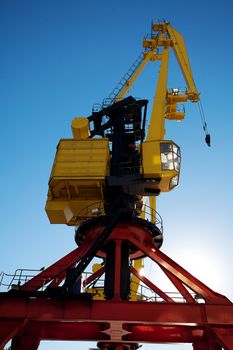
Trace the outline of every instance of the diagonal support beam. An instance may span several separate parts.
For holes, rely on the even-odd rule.
[[[60,275],[64,276],[64,273],[78,261],[79,261],[86,252],[89,247],[89,244],[85,243],[83,245],[77,248],[59,260],[30,280],[20,287],[20,290],[31,291],[35,291],[41,288],[45,285],[58,277],[58,279]]]
[[[101,277],[105,271],[105,266],[102,267],[95,272],[90,276],[83,281],[83,287],[85,287],[95,280],[97,278]]]
[[[0,341],[0,350],[3,350],[5,345],[15,336],[24,328],[28,321],[28,319],[26,316],[24,319],[19,322],[15,322],[7,324],[7,323],[1,327],[0,336],[1,334]]]
[[[181,294],[186,301],[190,303],[195,303],[195,299],[192,296],[187,290],[185,287],[176,276],[172,274],[163,267],[161,267],[163,271],[174,285]]]
[[[171,298],[159,288],[150,281],[144,276],[141,276],[136,269],[131,266],[131,272],[140,280],[151,289],[160,296],[163,300],[167,302],[174,303],[173,299]]]
[[[231,304],[230,300],[224,296],[220,294],[215,292],[208,287],[203,283],[196,278],[170,258],[160,251],[155,248],[152,243],[145,246],[144,244],[140,242],[131,235],[128,235],[128,238],[134,246],[141,250],[145,255],[149,257],[160,266],[178,278],[179,280],[196,293],[202,296],[207,302],[212,303],[210,302],[221,304]]]

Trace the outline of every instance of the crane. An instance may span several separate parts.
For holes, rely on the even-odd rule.
[[[113,203],[115,197],[127,197],[125,202],[141,214],[142,197],[147,196],[153,197],[158,195],[162,192],[168,192],[178,185],[180,166],[180,148],[173,141],[164,139],[165,133],[165,119],[181,121],[185,115],[184,110],[179,110],[179,103],[190,101],[194,103],[199,102],[199,93],[196,88],[183,38],[168,22],[153,24],[151,37],[144,39],[143,44],[144,51],[130,68],[121,81],[104,102],[100,110],[95,111],[87,118],[80,117],[73,120],[72,125],[73,139],[61,140],[58,146],[56,156],[49,183],[48,199],[46,205],[46,211],[51,223],[77,225],[92,214],[105,215],[110,209],[109,203]],[[148,100],[137,100],[130,96],[124,98],[147,63],[153,61],[160,61],[160,70],[147,135],[145,129],[146,116]],[[184,93],[175,88],[167,89],[169,53],[170,48],[174,51],[187,85]]]
[[[59,143],[49,183],[48,199],[46,205],[46,211],[51,223],[73,225],[77,226],[75,240],[79,246],[85,240],[88,231],[103,221],[111,218],[112,214],[124,211],[124,215],[119,214],[123,219],[147,227],[145,196],[150,198],[149,213],[152,223],[149,228],[156,248],[161,248],[163,237],[161,220],[156,212],[156,197],[162,192],[169,192],[178,185],[181,159],[179,146],[171,140],[165,140],[165,119],[180,121],[184,119],[185,111],[179,109],[179,104],[189,101],[195,103],[199,101],[199,93],[196,88],[183,38],[169,23],[153,23],[151,36],[143,40],[143,52],[129,70],[118,85],[104,101],[101,108],[94,109],[88,118],[80,117],[73,119],[72,124],[73,139],[62,139]],[[160,61],[160,70],[153,103],[147,135],[145,129],[148,100],[137,100],[131,96],[125,97],[128,92],[148,62]],[[183,92],[176,88],[167,89],[169,54],[170,48],[174,51],[177,60],[186,83],[186,88]],[[137,294],[138,279],[132,276],[126,297]],[[88,261],[94,257],[102,243],[96,242],[96,247],[90,255]],[[143,265],[142,259],[138,259],[133,262],[139,271]],[[106,255],[102,252],[101,256],[109,260],[105,257],[113,254],[115,248],[111,248]],[[105,278],[105,286],[109,286],[112,278],[112,272],[109,278]],[[83,270],[85,266],[81,266],[76,275],[74,282]],[[134,284],[135,294],[129,292]],[[129,267],[123,269],[129,275]],[[127,266],[128,252],[125,256]]]
[[[162,219],[156,211],[156,199],[161,193],[171,191],[178,185],[181,159],[179,146],[172,140],[165,139],[165,120],[184,120],[184,110],[179,110],[179,104],[187,102],[199,103],[200,95],[196,88],[183,38],[168,22],[153,24],[151,36],[143,41],[144,50],[121,81],[99,108],[93,108],[91,116],[74,118],[72,124],[73,138],[61,139],[58,145],[49,181],[48,195],[45,209],[51,224],[64,224],[75,227],[75,240],[78,247],[64,257],[30,279],[21,270],[18,285],[12,285],[9,292],[0,294],[0,350],[12,338],[12,350],[36,350],[41,339],[80,340],[96,340],[99,350],[136,350],[142,342],[162,343],[191,342],[194,350],[208,350],[233,349],[232,327],[233,323],[233,304],[226,297],[212,290],[167,256],[160,250],[163,240],[163,228]],[[146,132],[147,99],[137,99],[126,95],[146,65],[151,61],[160,61],[160,70],[153,103],[148,132]],[[140,273],[143,257],[147,257],[157,264],[179,293],[178,300]],[[176,88],[167,89],[169,53],[171,48],[174,52],[186,82],[186,88],[183,92]],[[85,270],[96,256],[103,262],[93,265],[92,273],[86,277]],[[143,283],[150,292],[150,296],[138,291],[139,283]],[[144,197],[150,197],[150,206],[146,205]],[[210,146],[210,136],[206,132],[206,142]],[[98,284],[103,275],[104,283]],[[20,283],[23,275],[25,283]]]

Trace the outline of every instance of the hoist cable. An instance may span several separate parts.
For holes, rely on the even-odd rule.
[[[205,141],[210,148],[211,145],[210,134],[208,132],[207,122],[206,121],[203,108],[201,101],[202,100],[199,100],[198,105],[198,107],[201,119],[202,125],[205,135]]]

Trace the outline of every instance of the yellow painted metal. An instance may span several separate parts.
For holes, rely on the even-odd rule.
[[[71,123],[72,131],[74,139],[86,139],[90,136],[89,123],[87,118],[79,117],[72,119],[72,125]]]
[[[143,176],[146,180],[147,178],[151,179],[162,178],[158,184],[148,184],[148,188],[152,190],[159,190],[162,192],[167,192],[171,190],[170,182],[173,177],[179,176],[179,172],[175,170],[162,170],[161,155],[160,147],[161,141],[145,141],[142,145],[142,153],[143,157],[142,160],[143,172]],[[165,142],[173,142],[168,140]]]
[[[166,112],[165,110],[166,119],[170,120],[174,120],[179,121],[183,120],[185,115],[184,111],[177,111],[177,105],[175,102],[174,104],[170,104],[166,106]]]
[[[92,295],[92,299],[95,300],[105,300],[104,288],[100,288],[102,287],[98,288],[97,287],[95,288],[89,288],[87,289],[87,293],[93,294]]]
[[[105,300],[104,288],[102,287],[97,287],[93,288],[88,288],[87,287],[86,292],[92,294],[93,299],[96,300]],[[101,264],[97,263],[96,263],[92,265],[92,271],[93,273],[98,271],[102,266]]]
[[[121,100],[127,93],[130,89],[138,77],[145,67],[148,62],[154,57],[154,53],[151,51],[144,54],[144,58],[143,60],[136,70],[132,76],[126,83],[122,90],[120,92],[115,101],[117,100]]]
[[[167,82],[168,72],[169,51],[169,47],[164,48],[160,69],[159,77],[155,95],[153,105],[150,122],[148,129],[147,141],[157,140],[161,140],[164,138],[165,132],[164,122],[166,103]]]
[[[143,173],[145,178],[151,177],[152,178],[161,177],[161,182],[157,185],[150,185],[150,187],[165,192],[172,190],[170,184],[172,178],[180,175],[174,170],[162,170],[161,166],[160,151],[159,143],[154,143],[151,141],[159,141],[164,139],[165,133],[165,118],[171,120],[180,120],[184,119],[184,110],[179,111],[177,108],[177,103],[189,100],[196,103],[199,99],[199,94],[197,90],[192,76],[192,72],[183,38],[169,23],[157,24],[159,23],[153,25],[153,30],[159,34],[152,36],[150,40],[145,40],[143,46],[148,50],[155,50],[162,46],[163,49],[162,54],[160,51],[161,61],[160,70],[152,110],[148,132],[147,139],[143,144],[142,150],[143,164]],[[167,90],[169,52],[169,48],[173,48],[176,57],[179,64],[187,85],[187,91],[182,94]],[[155,197],[150,197],[150,206],[155,209],[156,201]]]
[[[181,102],[186,102],[188,98],[187,94],[180,94],[179,90],[177,88],[176,90],[178,91],[171,91],[167,92],[166,101],[166,107],[165,114],[165,118],[169,120],[173,120],[180,121],[184,119],[185,114],[184,110],[182,111],[178,111],[177,108],[178,107],[177,104]]]
[[[67,139],[61,139],[58,145],[50,180],[50,183],[56,180],[66,179],[67,180],[80,179],[84,180],[91,179],[103,179],[109,175],[109,139],[85,139],[81,140]]]
[[[166,101],[167,99],[167,105],[172,104],[174,104],[180,102],[186,102],[187,100],[187,95],[185,94],[180,94],[178,91],[177,93],[170,91],[172,92],[168,91],[170,92],[167,92]]]
[[[102,265],[98,263],[96,263],[92,265],[92,272],[94,273],[98,271],[98,269],[99,271],[101,267],[102,269]]]
[[[155,196],[151,196],[149,197],[150,209],[150,215],[152,219],[157,219],[155,218],[156,208],[156,198]]]
[[[75,226],[92,217],[95,217],[97,210],[100,216],[105,214],[104,209],[104,199],[98,201],[89,199],[69,199],[65,200],[57,199],[50,197],[51,191],[49,190],[48,198],[46,204],[45,209],[51,224],[66,224],[70,226]]]
[[[136,276],[132,275],[131,276],[130,291],[130,295],[129,300],[132,301],[136,301],[141,300],[141,295],[139,292],[140,281]],[[136,259],[138,260],[134,260],[133,265],[134,268],[140,273],[144,266],[143,261],[143,259]]]
[[[187,95],[188,99],[192,101],[193,102],[198,102],[199,100],[199,95],[200,95],[196,88],[192,74],[191,66],[189,60],[186,48],[184,41],[183,36],[178,32],[168,23],[166,23],[166,28],[169,35],[171,39],[173,49],[180,67],[188,87]]]
[[[78,221],[86,219],[95,215],[96,211],[93,209],[98,209],[99,213],[103,215],[104,207],[104,193],[105,179],[109,174],[109,160],[110,156],[108,139],[85,139],[81,140],[63,139],[58,143],[57,151],[54,162],[49,182],[49,186],[48,197],[45,209],[49,218],[51,223],[65,223],[69,225],[76,225]]]
[[[115,101],[122,99],[132,86],[141,72],[149,61],[161,60],[160,78],[158,81],[153,107],[151,119],[151,129],[149,126],[149,133],[153,135],[153,131],[156,134],[154,139],[152,135],[148,136],[150,140],[155,139],[156,140],[163,139],[165,132],[163,124],[165,119],[176,120],[183,120],[185,113],[177,111],[177,102],[185,102],[188,100],[195,102],[199,102],[199,93],[196,88],[186,48],[184,41],[183,36],[172,27],[169,22],[165,23],[154,23],[152,27],[157,34],[152,36],[150,39],[145,39],[143,42],[143,48],[146,50],[144,54],[144,59],[135,71],[131,78],[126,82],[123,88],[116,97]],[[187,85],[187,91],[175,101],[171,102],[169,92],[163,88],[167,84],[168,62],[168,52],[171,47],[174,52],[178,62]],[[156,124],[158,123],[159,127],[155,129],[153,128],[154,124],[154,119]],[[157,50],[164,48],[162,53]],[[159,135],[163,135],[160,138]]]

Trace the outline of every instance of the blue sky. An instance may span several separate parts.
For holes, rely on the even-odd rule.
[[[232,181],[233,165],[231,153],[233,149],[232,90],[233,71],[232,66],[232,26],[233,4],[231,0],[216,2],[198,0],[192,3],[183,0],[162,2],[147,0],[111,1],[37,0],[0,0],[0,43],[1,47],[0,66],[0,94],[1,136],[0,141],[1,165],[1,248],[0,269],[11,274],[19,267],[36,268],[47,266],[67,253],[75,247],[72,228],[50,225],[44,210],[47,191],[47,184],[57,144],[60,138],[71,137],[70,123],[74,116],[89,116],[93,103],[100,102],[109,94],[140,52],[143,36],[150,31],[150,21],[164,18],[169,20],[174,27],[184,35],[197,87],[201,92],[202,101],[212,138],[212,146],[209,150],[205,144],[197,105],[186,106],[187,116],[184,123],[167,123],[167,138],[171,138],[182,147],[182,170],[179,187],[170,193],[161,195],[158,199],[158,209],[164,220],[165,239],[162,250],[209,286],[233,300],[232,252],[233,242],[232,206],[233,198]],[[130,93],[134,96],[151,99],[155,89],[158,67],[151,63],[138,80]],[[88,344],[63,344],[42,342],[39,350],[89,348]],[[172,59],[169,83],[182,86],[183,82],[177,66]],[[183,349],[190,349],[190,346],[178,346]],[[164,346],[165,350],[178,347]]]

